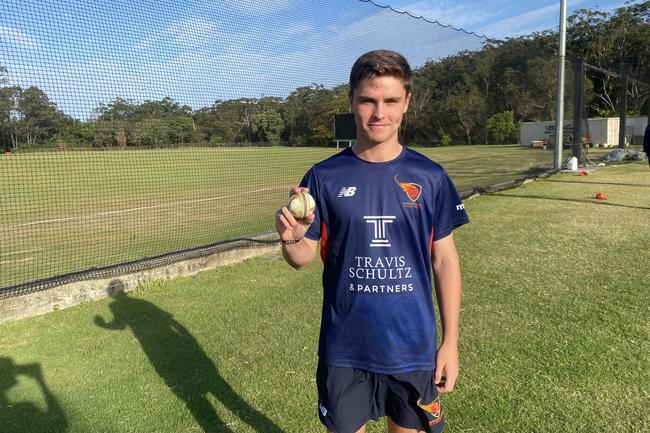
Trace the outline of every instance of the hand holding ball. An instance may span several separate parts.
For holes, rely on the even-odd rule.
[[[301,192],[291,196],[289,200],[288,207],[289,211],[295,218],[300,219],[308,218],[307,217],[314,212],[315,208],[315,202],[313,197],[309,193],[305,192]]]

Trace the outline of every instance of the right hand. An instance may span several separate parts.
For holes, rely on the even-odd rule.
[[[297,240],[303,238],[308,229],[313,222],[315,217],[313,213],[303,219],[298,220],[291,214],[286,206],[285,206],[275,212],[275,217],[276,229],[282,240]],[[295,187],[290,190],[290,195],[296,194],[300,192],[309,192],[309,188],[301,187]]]
[[[94,318],[94,323],[98,326],[102,327],[106,327],[106,322],[104,318],[102,316],[96,315]]]

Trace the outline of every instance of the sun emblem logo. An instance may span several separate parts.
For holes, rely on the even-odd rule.
[[[397,175],[395,175],[394,180],[399,186],[406,194],[409,199],[414,203],[418,200],[422,192],[422,186],[418,184],[410,182],[400,182]]]
[[[442,421],[443,417],[443,413],[440,401],[439,396],[430,403],[426,404],[422,404],[420,400],[417,401],[417,405],[423,410],[432,418],[429,423],[429,425],[434,425]]]

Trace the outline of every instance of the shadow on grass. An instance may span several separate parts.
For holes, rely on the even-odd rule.
[[[130,297],[124,291],[123,282],[114,279],[108,289],[113,301],[109,306],[113,314],[113,319],[110,323],[98,316],[94,319],[97,326],[111,330],[122,330],[130,328],[155,370],[172,392],[185,403],[196,421],[206,433],[219,432],[233,432],[220,418],[207,397],[210,393],[235,415],[259,433],[282,433],[284,432],[262,413],[252,407],[234,391],[219,373],[215,365],[202,349],[194,337],[169,313],[147,301]]]
[[[66,417],[60,405],[46,384],[39,364],[15,364],[11,358],[0,357],[0,431],[10,433],[42,433],[46,432],[55,433],[65,432],[68,426]],[[23,376],[36,382],[43,396],[46,408],[45,410],[41,409],[41,405],[31,402],[11,401],[8,396],[8,391],[19,383],[18,376]]]
[[[476,156],[463,158],[462,157],[456,158],[451,157],[447,159],[441,159],[440,161],[444,166],[471,161],[481,165],[487,160],[494,159],[499,161],[503,161],[504,159],[503,155],[497,154],[498,155],[476,157]],[[416,152],[419,148],[415,148]],[[434,157],[436,156],[432,155]]]
[[[600,185],[623,186],[628,186],[635,187],[650,188],[650,185],[644,184],[633,184],[623,183],[601,182],[581,181],[563,180],[549,179],[548,182],[563,183],[589,184],[596,185]]]
[[[626,208],[633,209],[650,210],[650,207],[635,206],[629,205],[618,204],[594,199],[573,199],[554,197],[545,196],[523,195],[514,195],[498,193],[487,193],[486,195],[494,196],[498,196],[517,199],[531,199],[546,200],[559,201],[591,204],[605,206],[609,206]]]
[[[457,170],[450,167],[448,171],[451,176],[457,175],[486,178],[509,178],[513,180],[521,178],[525,178],[531,176],[536,176],[548,172],[552,168],[545,166],[533,166],[531,167],[515,167],[511,169],[505,169],[496,171],[492,168],[488,167],[483,171],[469,169],[465,170]]]

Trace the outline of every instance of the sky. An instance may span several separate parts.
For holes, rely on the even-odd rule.
[[[359,55],[371,49],[387,48],[402,52],[413,67],[465,50],[479,50],[486,39],[393,11],[386,6],[494,38],[517,36],[545,29],[556,29],[559,21],[559,0],[492,1],[456,0],[375,0],[376,4],[365,0],[0,0],[0,64],[8,69],[4,76],[8,85],[39,86],[65,114],[84,120],[91,118],[99,104],[107,104],[119,97],[138,102],[169,97],[194,109],[209,106],[216,101],[241,97],[286,96],[297,87],[315,84],[331,87],[347,82],[350,66]],[[609,10],[624,5],[623,1],[568,0],[569,13],[578,8]]]
[[[492,0],[486,1],[480,0],[383,0],[397,9],[409,11],[413,14],[434,20],[493,38],[515,37],[549,29],[557,31],[559,27],[560,8],[561,0]],[[579,9],[595,9],[610,12],[625,5],[625,0],[567,0],[567,17]]]

